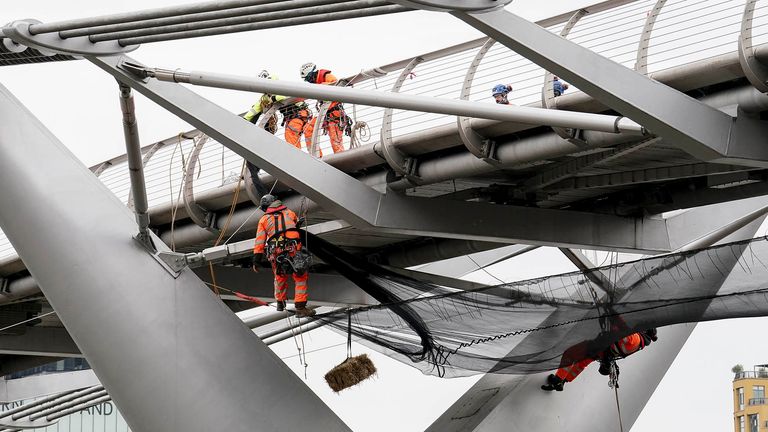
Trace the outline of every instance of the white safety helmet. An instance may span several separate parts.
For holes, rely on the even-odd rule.
[[[300,75],[303,80],[306,80],[307,76],[311,73],[317,69],[316,64],[312,63],[313,62],[308,62],[301,66],[300,71]]]
[[[266,79],[270,79],[272,78],[270,73],[266,70],[262,70],[258,75],[258,78]]]

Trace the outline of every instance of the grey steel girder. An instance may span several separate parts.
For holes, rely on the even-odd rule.
[[[308,417],[319,430],[349,430],[339,418],[276,356],[237,319],[188,268],[173,275],[134,239],[136,225],[131,212],[6,89],[0,86],[0,116],[7,127],[0,127],[0,206],[14,210],[0,212],[0,224],[70,334],[120,408],[133,431],[252,430],[255,423],[264,431],[302,430]],[[43,197],[49,210],[57,216],[56,223],[49,223],[37,204]],[[169,251],[156,236],[153,243],[162,251]],[[296,416],[293,406],[302,406],[303,416]]]
[[[645,183],[667,181],[694,177],[698,177],[735,172],[747,172],[743,166],[701,163],[667,167],[651,168],[611,173],[582,176],[560,179],[556,182],[541,186],[547,191],[551,192],[565,190],[599,188],[635,185]]]
[[[762,144],[768,131],[766,123],[743,116],[734,118],[673,89],[565,39],[503,9],[481,12],[450,12],[455,16],[481,31],[547,70],[552,71],[607,106],[643,125],[649,131],[704,161],[762,166],[768,165],[768,148]]]
[[[580,156],[559,164],[536,175],[524,183],[524,188],[528,191],[532,191],[540,189],[577,175],[579,171],[616,160],[634,152],[650,146],[660,141],[660,138],[651,138],[636,143],[622,144],[603,152]]]
[[[89,60],[117,78],[215,139],[252,163],[268,171],[286,185],[358,228],[393,233],[525,244],[554,244],[603,249],[645,251],[653,253],[668,250],[667,236],[664,220],[644,218],[625,218],[597,214],[507,206],[449,200],[416,198],[392,193],[382,194],[329,165],[285,144],[269,133],[258,128],[179,85],[155,80],[144,81],[120,67],[125,57],[89,58]],[[450,214],[451,218],[435,217]]]
[[[18,335],[0,335],[0,355],[13,355],[36,356],[55,357],[59,358],[64,357],[82,357],[81,351],[74,342],[65,328],[61,327],[44,327],[35,326],[26,328],[24,334]]]

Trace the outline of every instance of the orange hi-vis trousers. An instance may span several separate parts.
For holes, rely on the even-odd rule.
[[[594,361],[593,359],[587,358],[571,365],[564,367],[559,368],[555,374],[557,377],[566,382],[570,382],[574,380],[580,374],[586,369],[586,367]]]
[[[606,358],[624,358],[644,348],[645,346],[642,337],[639,333],[633,333],[612,344],[609,348],[598,356],[601,359]],[[567,382],[571,382],[590,364],[595,360],[588,358],[567,366],[559,368],[555,374],[559,378]]]
[[[285,140],[297,148],[301,149],[300,141],[303,134],[306,147],[308,151],[311,151],[312,137],[314,131],[315,119],[313,118],[309,118],[307,114],[291,118],[286,124],[285,129]],[[322,151],[318,149],[319,155],[317,156],[322,157]],[[305,113],[307,111],[301,110]]]
[[[292,272],[291,276],[293,277],[295,287],[294,290],[294,302],[307,302],[308,297],[307,292],[307,283],[309,274],[305,273],[302,275],[298,275]],[[288,275],[277,274],[274,263],[273,264],[275,299],[278,301],[287,301],[287,295]]]
[[[329,136],[329,139],[334,153],[339,153],[344,151],[343,142],[343,135],[344,133],[340,126],[342,113],[339,109],[327,112],[326,119],[326,125]]]

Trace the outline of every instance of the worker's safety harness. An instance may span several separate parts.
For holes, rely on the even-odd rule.
[[[343,130],[344,134],[351,137],[353,130],[353,120],[347,114],[342,103],[335,103],[337,104],[328,109],[321,126],[324,135],[327,135],[329,125],[333,123],[337,125],[340,130]],[[318,100],[318,109],[319,111],[319,106],[322,102]]]
[[[262,95],[258,103],[261,110],[251,118],[250,123],[257,124],[261,116],[267,112],[276,101],[276,97],[266,94]],[[277,130],[277,116],[273,113],[264,125],[264,129],[271,133],[271,134],[275,134]],[[251,112],[256,112],[252,107]]]
[[[302,275],[307,272],[312,262],[312,257],[301,241],[302,231],[297,228],[286,228],[285,218],[283,212],[277,212],[272,214],[275,229],[275,233],[266,240],[265,245],[265,254],[269,262],[273,265],[276,274],[283,275],[293,274]],[[296,233],[296,237],[287,237],[290,232]]]
[[[300,118],[304,123],[308,123],[313,117],[312,111],[310,110],[308,105],[304,102],[296,103],[280,107],[279,110],[283,117],[281,125],[292,130],[298,134],[302,134],[303,130],[295,130],[289,125],[290,121],[296,118]]]

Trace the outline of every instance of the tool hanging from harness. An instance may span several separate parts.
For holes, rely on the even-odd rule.
[[[287,127],[288,123],[295,118],[301,118],[305,123],[311,121],[313,114],[306,102],[301,101],[296,103],[283,106],[278,109],[283,117],[281,126]],[[295,131],[294,132],[300,133],[303,131]]]
[[[351,137],[353,132],[353,121],[347,114],[342,103],[338,102],[331,104],[326,113],[321,125],[323,135],[327,135],[329,126],[331,124],[336,124],[338,128],[344,132],[344,134]],[[318,101],[316,106],[319,113],[320,108],[324,101]]]
[[[258,103],[251,108],[245,116],[246,119],[253,124],[257,124],[262,115],[266,113],[277,100],[277,97],[267,94],[263,94],[260,98]],[[275,134],[277,130],[277,116],[273,113],[265,124],[264,129],[273,134]],[[256,109],[258,104],[258,112]]]
[[[269,262],[273,264],[276,274],[283,275],[293,274],[302,275],[306,273],[311,265],[312,261],[312,256],[303,245],[301,241],[301,231],[297,228],[286,228],[286,224],[284,216],[282,212],[272,214],[275,229],[275,233],[265,241],[265,254]]]

